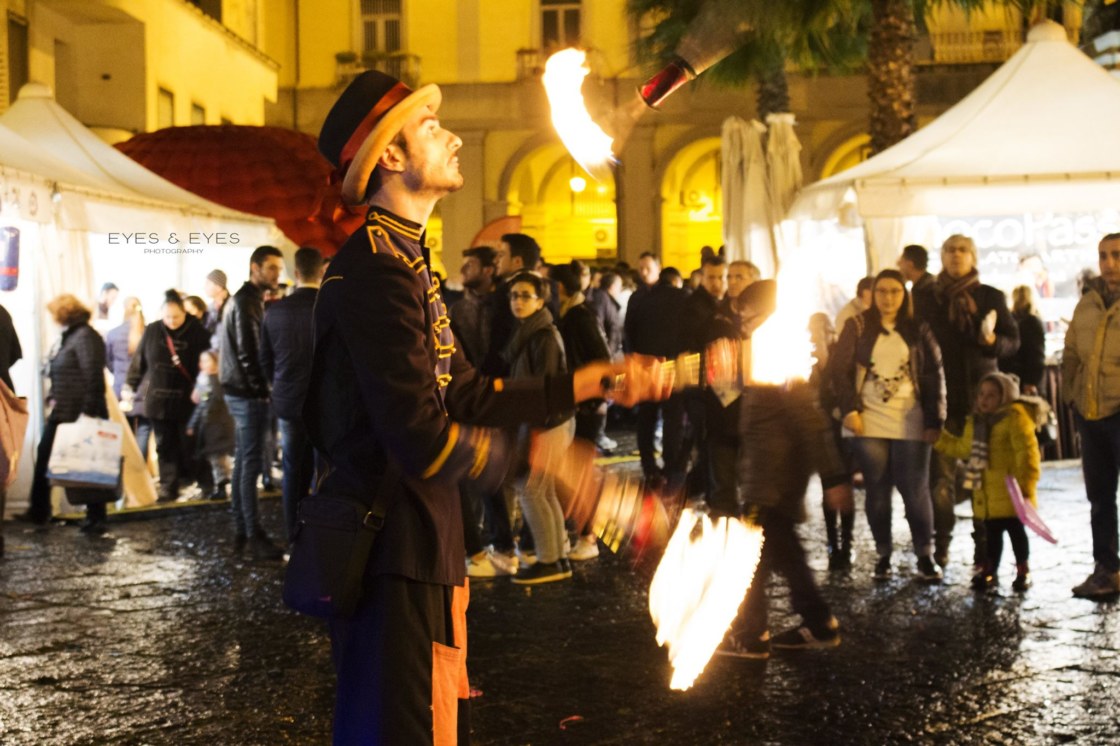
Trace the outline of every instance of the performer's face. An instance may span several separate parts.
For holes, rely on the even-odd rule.
[[[531,283],[518,282],[513,285],[510,292],[510,304],[513,315],[518,319],[526,319],[544,306],[544,301],[537,294],[535,287]]]
[[[453,133],[442,128],[439,120],[429,108],[424,108],[415,114],[401,129],[407,148],[403,174],[405,182],[413,192],[434,192],[441,195],[461,189],[464,180],[459,167],[458,153],[463,141]]]

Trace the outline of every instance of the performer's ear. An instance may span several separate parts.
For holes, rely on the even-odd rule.
[[[395,141],[389,144],[378,160],[377,167],[390,171],[400,173],[404,171],[407,158],[406,151]]]

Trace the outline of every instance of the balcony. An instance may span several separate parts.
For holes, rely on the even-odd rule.
[[[517,80],[525,80],[541,76],[544,70],[545,55],[540,49],[519,49],[516,53]]]
[[[931,33],[929,37],[930,57],[928,64],[951,64],[1000,63],[1007,60],[1023,45],[1023,35],[1020,30],[1004,29],[1000,30],[968,31]]]
[[[336,77],[338,86],[345,86],[357,76],[368,70],[377,70],[396,78],[412,88],[416,88],[421,78],[421,60],[419,56],[403,52],[390,52],[368,51],[360,55],[354,52],[341,52],[336,54]]]

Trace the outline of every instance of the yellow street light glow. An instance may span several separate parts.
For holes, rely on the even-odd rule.
[[[601,168],[613,161],[612,148],[613,140],[592,119],[586,108],[581,89],[584,79],[590,71],[587,65],[585,52],[572,48],[555,53],[547,59],[542,79],[550,104],[552,122],[561,140],[575,161],[590,174],[594,175],[594,169]]]
[[[570,190],[575,193],[581,193],[587,188],[587,181],[583,177],[577,176],[573,176],[569,181]]]

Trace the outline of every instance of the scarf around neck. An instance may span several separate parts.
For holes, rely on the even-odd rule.
[[[954,278],[944,270],[937,276],[936,285],[936,293],[947,306],[949,319],[952,325],[964,332],[969,332],[973,330],[977,309],[977,305],[972,295],[973,290],[980,286],[978,270],[973,268],[969,273],[959,278]]]
[[[504,359],[511,364],[522,354],[523,349],[536,334],[551,327],[553,323],[552,315],[547,307],[543,307],[524,320],[515,320],[515,326],[509,342],[503,352]]]
[[[973,437],[970,456],[965,466],[965,471],[962,487],[969,490],[975,490],[981,486],[983,472],[988,468],[990,452],[989,443],[992,430],[1009,412],[1005,409],[989,414],[976,413],[973,417]]]

